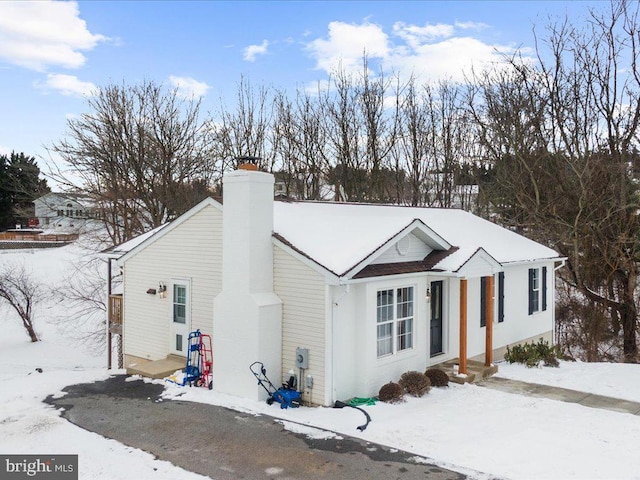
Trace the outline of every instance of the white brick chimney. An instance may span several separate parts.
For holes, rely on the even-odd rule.
[[[281,373],[281,327],[282,311],[281,302],[273,290],[273,246],[272,242],[274,177],[270,174],[240,167],[240,169],[223,176],[223,260],[222,291],[214,300],[213,337],[213,388],[217,391],[257,400],[266,398],[266,392],[260,387],[249,369],[250,364],[257,360],[263,362],[273,383],[279,386]]]

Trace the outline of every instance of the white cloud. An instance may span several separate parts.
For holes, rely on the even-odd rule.
[[[403,22],[396,22],[393,26],[394,34],[406,41],[412,48],[415,48],[426,41],[431,41],[440,38],[447,38],[452,36],[454,32],[454,28],[452,25],[444,24],[437,24],[433,25],[427,24],[423,26],[409,25]]]
[[[195,98],[204,96],[211,87],[204,82],[198,81],[190,77],[172,76],[168,77],[171,84],[178,89],[178,94],[183,97],[188,98]]]
[[[474,22],[470,21],[464,22],[456,21],[455,23],[455,27],[464,30],[482,30],[486,29],[490,27],[489,25],[481,22]]]
[[[306,47],[316,62],[316,67],[330,73],[341,67],[347,72],[362,71],[362,57],[365,51],[372,65],[378,64],[388,73],[395,72],[406,78],[413,73],[422,81],[436,81],[442,79],[463,80],[465,73],[469,73],[472,68],[481,69],[489,65],[503,62],[503,54],[514,53],[514,48],[510,45],[496,45],[488,44],[469,35],[469,30],[485,28],[484,24],[470,22],[458,23],[451,25],[439,23],[435,24],[415,25],[396,21],[389,36],[381,26],[365,22],[361,26],[339,22],[330,22],[327,37],[314,39]],[[463,36],[456,33],[461,30],[466,30]]]
[[[254,62],[257,56],[266,54],[269,44],[268,40],[264,40],[260,45],[250,45],[245,48],[244,52],[243,59],[250,62]]]
[[[339,66],[348,71],[358,67],[362,65],[362,56],[366,53],[369,58],[385,58],[389,53],[389,38],[379,25],[368,23],[356,25],[335,21],[329,24],[328,39],[319,38],[310,42],[307,46],[317,61],[317,67],[330,73]]]
[[[421,45],[407,55],[395,55],[387,61],[396,70],[406,73],[413,73],[422,80],[433,81],[443,79],[450,79],[454,81],[463,81],[466,73],[470,75],[472,68],[479,72],[485,67],[505,62],[501,52],[513,51],[513,48],[486,44],[479,40],[468,37],[454,37],[435,43]]]
[[[79,80],[76,76],[64,74],[47,74],[47,80],[42,84],[36,83],[36,87],[46,90],[54,90],[66,96],[92,96],[98,88],[92,83]]]
[[[45,0],[41,1],[0,1],[0,59],[12,64],[39,71],[45,70],[50,66],[69,68],[79,68],[87,60],[82,52],[92,50],[98,43],[108,40],[105,36],[91,33],[87,28],[86,22],[80,18],[78,4],[72,1],[66,2]]]

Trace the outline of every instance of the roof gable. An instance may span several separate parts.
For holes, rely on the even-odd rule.
[[[123,264],[142,250],[158,240],[207,207],[211,206],[222,211],[222,205],[212,198],[208,197],[171,222],[162,225],[131,240],[104,252],[114,258],[118,258],[118,263]]]
[[[382,248],[380,254],[371,260],[371,263],[380,264],[415,261],[422,260],[435,249],[430,246],[412,231],[400,238],[395,242]]]
[[[401,255],[406,246],[404,244],[408,239],[410,243],[412,237],[416,238],[422,245],[428,249],[425,253],[419,260],[415,258],[409,258],[404,261],[388,262],[389,263],[403,263],[423,260],[431,251],[436,250],[440,251],[447,250],[453,246],[437,234],[419,219],[414,219],[411,223],[401,230],[371,253],[367,255],[359,262],[343,274],[345,277],[352,277],[368,265],[373,263],[382,257],[392,249],[396,249]],[[410,244],[407,249],[410,250]]]
[[[482,248],[478,248],[456,271],[459,275],[473,277],[491,275],[503,270],[502,265],[498,262]]]

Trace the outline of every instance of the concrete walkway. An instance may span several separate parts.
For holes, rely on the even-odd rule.
[[[635,415],[640,415],[640,403],[599,395],[558,387],[544,385],[497,377],[490,377],[476,384],[476,385],[508,393],[518,394],[533,397],[544,398],[571,403],[576,403],[584,406],[603,409],[617,412],[628,413]]]

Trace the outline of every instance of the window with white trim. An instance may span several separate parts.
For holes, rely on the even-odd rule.
[[[173,307],[173,321],[177,323],[185,324],[186,322],[187,291],[187,287],[184,285],[174,284]]]
[[[540,268],[530,268],[528,272],[529,282],[529,313],[530,315],[537,312],[547,310],[547,290],[546,288],[547,266]]]
[[[377,305],[376,309],[377,323],[377,356],[381,357],[394,354],[413,347],[414,307],[414,287],[401,287],[401,288],[378,290],[377,295]]]
[[[539,269],[531,269],[532,273],[531,287],[532,293],[531,291],[532,299],[531,298],[532,305],[532,312],[536,312],[539,311],[539,307],[540,287]]]

